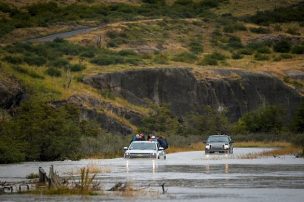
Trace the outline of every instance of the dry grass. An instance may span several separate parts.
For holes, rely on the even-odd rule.
[[[170,146],[166,151],[168,153],[184,152],[189,151],[200,151],[204,149],[204,144],[202,143],[194,143],[189,146],[185,147]]]
[[[236,147],[261,147],[265,148],[272,147],[280,147],[284,148],[292,146],[291,145],[291,144],[287,142],[281,142],[277,141],[273,142],[254,141],[244,141],[242,142],[237,142],[233,145]]]
[[[111,168],[102,166],[100,165],[95,164],[97,163],[89,163],[85,168],[88,172],[92,174],[105,173],[109,173],[111,172]],[[82,170],[78,170],[75,172],[70,172],[70,174],[81,174]]]
[[[110,159],[122,157],[123,155],[122,151],[116,151],[118,152],[102,153],[96,153],[92,155],[89,156],[88,159]]]
[[[70,175],[67,179],[72,179],[72,182],[71,180],[67,180],[66,182],[61,184],[61,185],[49,188],[47,187],[40,187],[36,190],[29,192],[33,194],[54,195],[94,195],[102,193],[101,188],[99,182],[95,181],[94,182],[96,174],[92,173],[89,168],[83,167],[85,168],[81,168],[78,172],[80,174],[80,178],[79,180],[75,180],[74,178],[74,174],[72,172]]]
[[[234,147],[238,147],[245,148],[251,147],[270,148],[281,148],[282,150],[287,152],[289,150],[294,147],[290,144],[292,143],[285,142],[281,142],[277,141],[273,142],[253,141],[246,141],[242,142],[238,142],[234,143]],[[197,143],[194,143],[188,146],[184,147],[171,146],[167,149],[167,153],[185,152],[188,151],[200,151],[204,150],[204,146],[206,146],[202,143],[201,142]]]
[[[68,5],[76,3],[87,4],[94,4],[107,3],[111,4],[112,3],[118,3],[135,4],[139,4],[140,2],[140,0],[95,0],[91,3],[88,1],[70,0],[57,0],[55,1],[61,5]],[[17,7],[22,7],[30,5],[36,3],[46,2],[50,0],[2,0],[5,2],[9,4],[13,5]]]
[[[288,6],[302,1],[300,0],[240,0],[231,0],[229,2],[231,3],[227,4],[224,4],[218,9],[215,11],[219,14],[228,13],[230,13],[235,16],[251,15],[256,13],[257,11],[270,10],[271,10],[277,7],[283,7]]]
[[[299,154],[302,150],[301,148],[293,146],[289,146],[287,147],[281,148],[269,151],[262,152],[261,155],[264,156],[273,156],[290,155],[294,155]]]
[[[273,157],[275,158],[280,156],[289,155],[300,155],[303,150],[303,149],[298,147],[292,146],[286,146],[288,147],[279,148],[268,151],[261,152],[259,153],[250,153],[242,155],[239,155],[238,158],[243,159],[253,159],[267,157]]]

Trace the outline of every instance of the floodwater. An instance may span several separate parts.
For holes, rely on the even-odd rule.
[[[0,181],[24,181],[26,175],[38,171],[38,167],[41,166],[48,172],[50,165],[54,165],[55,170],[62,176],[67,176],[77,172],[81,168],[86,166],[95,167],[100,167],[104,172],[98,173],[96,179],[99,180],[105,190],[109,189],[115,184],[119,182],[128,182],[135,188],[141,190],[132,195],[124,195],[108,192],[107,191],[100,195],[84,197],[78,196],[49,196],[22,194],[8,194],[0,195],[0,201],[137,201],[216,201],[272,201],[282,201],[304,202],[304,159],[291,156],[272,157],[252,159],[247,159],[239,158],[249,153],[258,153],[268,149],[256,148],[235,148],[233,155],[212,155],[206,156],[203,151],[177,153],[167,155],[167,160],[136,159],[127,160],[122,158],[103,160],[91,160],[69,161],[47,162],[30,162],[18,164],[0,165]],[[161,186],[164,182],[166,193],[163,193]]]

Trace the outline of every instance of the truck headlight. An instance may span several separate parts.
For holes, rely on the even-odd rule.
[[[224,148],[225,149],[229,149],[229,145],[226,145],[225,143]]]
[[[208,144],[204,147],[209,150],[210,149],[210,145]]]

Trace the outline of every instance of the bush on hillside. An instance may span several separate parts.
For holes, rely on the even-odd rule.
[[[262,61],[269,60],[270,58],[268,55],[259,53],[255,53],[257,54],[254,54],[254,58],[255,60]]]
[[[200,63],[202,65],[218,65],[218,62],[221,61],[225,61],[226,57],[223,55],[219,53],[215,52],[214,53],[206,55],[205,55],[203,59]]]
[[[202,42],[198,40],[192,40],[189,44],[189,48],[191,52],[195,54],[198,54],[204,51],[203,50]]]
[[[291,52],[294,54],[304,54],[304,45],[294,45],[296,46],[292,47]]]
[[[293,117],[292,122],[290,127],[293,132],[300,133],[304,133],[304,103],[303,101],[295,113]]]
[[[282,41],[275,42],[273,46],[273,50],[280,53],[288,53],[290,51],[291,47],[291,46],[290,42],[285,40],[280,40]]]
[[[287,7],[276,8],[273,10],[259,11],[254,15],[247,18],[247,20],[254,23],[267,25],[271,23],[279,23],[297,21],[303,21],[304,17],[304,5],[303,1],[298,3]]]
[[[236,124],[236,128],[240,129],[238,130],[240,131],[245,130],[246,132],[253,133],[261,133],[265,132],[268,133],[272,132],[275,133],[279,133],[281,130],[283,126],[283,111],[279,108],[275,106],[266,106],[260,108],[255,111],[249,112],[240,118]]]
[[[81,130],[79,126],[79,118],[77,109],[68,105],[61,107],[55,109],[47,104],[42,103],[38,100],[32,101],[29,100],[22,103],[21,107],[16,111],[16,115],[9,121],[0,125],[0,134],[1,140],[5,140],[5,142],[1,141],[0,148],[2,154],[0,158],[0,163],[14,162],[26,160],[29,161],[37,160],[41,161],[60,160],[67,158],[73,159],[81,157],[79,150]],[[9,143],[10,147],[6,147],[5,143]]]
[[[254,28],[250,28],[249,30],[254,33],[261,34],[268,34],[272,32],[267,28],[259,27],[256,27],[258,28],[253,27]]]
[[[33,78],[42,79],[44,79],[44,77],[32,70],[28,69],[27,68],[15,65],[11,67],[18,72],[28,75]]]
[[[190,52],[183,52],[179,54],[174,56],[173,60],[179,62],[192,63],[196,61],[197,60],[197,56],[194,54]]]
[[[19,56],[7,55],[9,56],[6,56],[2,59],[5,61],[11,64],[19,64],[23,63],[23,58],[22,58]]]
[[[84,70],[86,68],[85,65],[81,64],[72,64],[74,65],[70,65],[69,67],[72,72],[78,72]]]
[[[50,67],[46,70],[46,74],[52,77],[60,77],[61,75],[61,71],[56,68],[52,67]]]

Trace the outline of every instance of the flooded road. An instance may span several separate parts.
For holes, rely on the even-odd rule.
[[[16,194],[12,195],[0,195],[0,201],[78,201],[82,200],[89,201],[112,200],[117,201],[167,201],[171,200],[178,201],[282,201],[303,201],[304,195],[304,159],[293,157],[295,156],[272,157],[253,159],[243,159],[239,158],[249,153],[257,153],[266,150],[261,148],[235,148],[233,155],[212,155],[206,156],[203,151],[177,153],[167,155],[167,160],[136,159],[126,160],[121,158],[104,160],[92,160],[49,162],[31,162],[19,164],[0,165],[0,181],[20,181],[25,180],[25,176],[29,174],[37,171],[39,166],[42,166],[47,172],[50,165],[54,165],[55,170],[61,175],[68,175],[71,173],[75,173],[81,168],[87,166],[100,167],[107,172],[98,173],[97,178],[101,183],[104,189],[108,189],[118,182],[126,182],[130,183],[135,187],[143,190],[143,193],[136,196],[119,196],[108,193],[101,195],[85,197],[76,196],[70,197],[58,196],[20,195]],[[164,183],[167,191],[164,195],[160,186]]]

